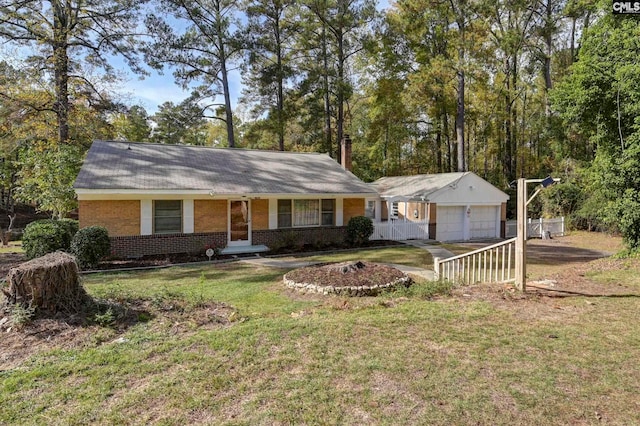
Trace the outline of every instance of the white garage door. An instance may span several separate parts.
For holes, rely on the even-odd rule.
[[[499,236],[496,228],[497,224],[498,206],[471,206],[470,225],[470,239],[495,238]]]
[[[457,206],[453,207],[449,206],[443,207],[437,205],[437,216],[436,239],[440,241],[449,241],[464,240],[464,229],[465,207],[461,206]]]

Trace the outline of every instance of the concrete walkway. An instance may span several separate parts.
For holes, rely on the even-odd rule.
[[[443,259],[455,256],[455,254],[438,245],[436,245],[432,242],[428,240],[406,240],[408,241],[403,241],[405,244],[429,251],[433,258],[439,257],[437,258]]]
[[[275,258],[253,257],[240,260],[243,263],[260,266],[287,269],[295,269],[313,265],[322,262],[316,262],[300,260],[289,258]],[[404,241],[405,244],[426,250],[434,257],[445,258],[454,256],[453,253],[431,242],[424,240],[412,240],[408,241]],[[405,265],[386,263],[388,265],[396,268],[405,273],[419,276],[429,280],[434,280],[434,271],[427,269]]]

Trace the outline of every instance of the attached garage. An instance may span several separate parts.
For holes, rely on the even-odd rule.
[[[379,190],[381,207],[376,210],[383,213],[375,218],[376,221],[401,220],[412,222],[422,221],[428,225],[429,233],[428,238],[440,241],[461,241],[479,239],[504,238],[504,226],[506,218],[506,204],[509,196],[485,180],[471,172],[391,177],[382,178],[372,184]],[[398,211],[397,219],[384,214],[388,211]]]

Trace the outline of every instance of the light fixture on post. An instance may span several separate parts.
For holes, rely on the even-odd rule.
[[[517,289],[523,292],[526,291],[526,248],[527,226],[527,206],[538,194],[541,190],[550,186],[559,181],[561,179],[549,176],[543,179],[532,179],[520,178],[517,182],[517,233],[515,255],[515,284]],[[527,183],[537,183],[541,185],[531,197],[527,199]]]

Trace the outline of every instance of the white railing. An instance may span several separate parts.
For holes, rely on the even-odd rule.
[[[516,237],[493,245],[460,255],[444,259],[434,258],[434,266],[435,278],[463,284],[501,282],[515,282],[515,245]]]
[[[552,236],[565,236],[565,221],[563,216],[559,218],[545,219],[542,218],[538,219],[528,219],[527,230],[527,238],[543,238],[547,235]],[[505,236],[508,238],[517,236],[517,221],[513,220],[506,222]]]
[[[370,240],[384,240],[401,241],[413,239],[429,239],[428,231],[429,225],[426,221],[415,222],[402,220],[389,220],[384,222],[374,222],[374,232],[370,238]]]

